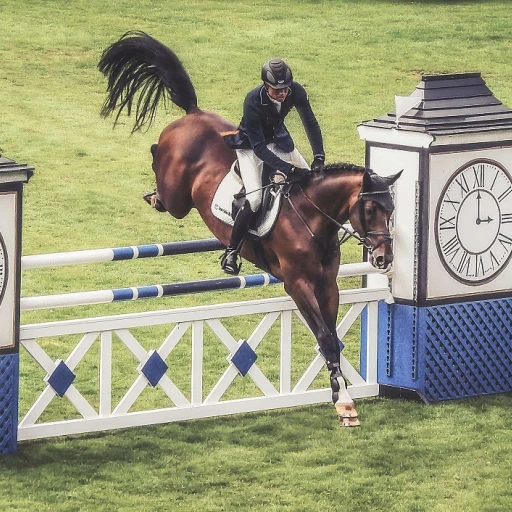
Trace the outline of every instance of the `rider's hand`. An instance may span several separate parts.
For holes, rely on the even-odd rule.
[[[286,173],[283,172],[279,170],[276,170],[270,177],[270,181],[275,184],[280,184],[285,182],[287,177]]]
[[[325,158],[321,156],[316,156],[313,161],[311,165],[311,170],[316,173],[322,171],[324,167],[324,162]]]
[[[288,176],[292,177],[302,177],[310,174],[311,172],[309,169],[305,168],[296,167],[292,167],[288,174]]]

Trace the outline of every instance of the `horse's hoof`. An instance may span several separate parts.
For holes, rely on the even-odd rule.
[[[336,411],[339,421],[341,427],[355,427],[360,425],[358,418],[358,414],[353,403],[335,403]]]
[[[153,208],[160,212],[165,212],[166,210],[165,208],[158,197],[156,191],[152,192],[148,192],[143,195],[143,199]]]
[[[143,194],[143,199],[151,206],[153,206],[152,203],[153,200],[156,195],[156,191],[152,191],[154,192],[147,192]]]
[[[357,412],[353,403],[336,403],[335,406],[337,414],[340,418],[355,418],[358,416]]]
[[[355,427],[360,426],[360,423],[357,417],[344,418],[340,417],[339,419],[340,423],[340,427]]]

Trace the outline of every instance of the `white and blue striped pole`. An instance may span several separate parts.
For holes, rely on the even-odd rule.
[[[282,282],[268,273],[250,275],[166,284],[81,292],[21,298],[21,311],[41,309],[46,309],[127,301],[206,292],[233,289],[239,289],[272,285]],[[346,277],[373,274],[382,274],[383,271],[374,267],[369,263],[365,262],[340,265],[337,277]]]
[[[164,256],[169,256],[214,251],[226,248],[220,241],[214,238],[209,239],[161,243],[113,248],[96,249],[65,252],[45,254],[22,256],[22,270],[60,266],[82,264],[109,262],[145,258],[150,258]]]
[[[104,290],[71,293],[21,298],[21,311],[41,309],[46,309],[107,303],[122,301],[130,301],[143,299],[163,297],[222,290],[247,288],[282,283],[278,279],[267,273],[251,275],[176,283]]]

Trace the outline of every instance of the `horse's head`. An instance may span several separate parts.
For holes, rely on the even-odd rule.
[[[358,200],[352,207],[350,211],[350,220],[352,228],[361,236],[364,246],[369,250],[371,263],[377,268],[382,269],[387,268],[393,259],[391,243],[391,236],[389,232],[389,222],[394,206],[389,188],[400,176],[402,171],[392,176],[383,178],[369,170],[364,172],[362,185],[359,193]]]

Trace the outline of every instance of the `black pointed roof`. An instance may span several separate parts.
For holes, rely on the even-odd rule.
[[[472,132],[484,132],[500,130],[512,130],[512,111],[494,96],[479,73],[465,73],[461,74],[425,75],[410,96],[421,98],[421,103],[399,119],[399,129],[408,131],[423,132],[435,135],[449,135]],[[363,123],[366,126],[388,129],[396,128],[396,119],[395,110],[385,115]]]
[[[27,164],[20,164],[8,158],[4,157],[0,153],[0,184],[3,180],[1,175],[4,174],[5,176],[10,175],[15,176],[13,175],[24,174],[26,177],[26,182],[30,179],[34,172],[34,167]]]

